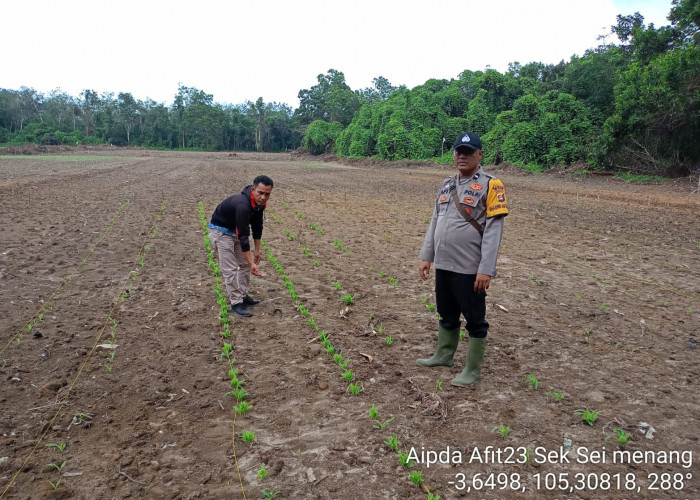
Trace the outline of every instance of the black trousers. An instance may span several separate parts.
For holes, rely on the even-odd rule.
[[[474,292],[474,284],[476,275],[470,275],[437,269],[435,286],[437,311],[441,317],[440,326],[447,329],[455,329],[461,326],[460,314],[464,315],[466,322],[466,330],[470,337],[483,338],[487,336],[489,324],[486,320],[486,292]]]

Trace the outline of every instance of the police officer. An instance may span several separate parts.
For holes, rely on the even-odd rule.
[[[469,336],[467,359],[463,371],[450,382],[456,386],[468,386],[480,379],[489,324],[486,320],[486,293],[492,276],[496,275],[496,264],[505,218],[508,213],[505,189],[501,181],[482,170],[479,164],[483,156],[482,142],[476,133],[466,132],[456,138],[453,148],[453,160],[457,174],[444,180],[439,190],[435,207],[419,256],[421,260],[419,270],[422,280],[428,280],[431,263],[435,268],[435,284],[437,311],[440,315],[437,350],[432,357],[417,360],[421,366],[453,366],[453,357],[458,344],[461,321],[460,314],[464,315]]]
[[[249,296],[248,291],[250,275],[263,276],[257,267],[261,260],[260,245],[263,228],[263,213],[273,187],[273,180],[265,175],[259,175],[254,180],[252,185],[248,185],[238,194],[229,196],[218,205],[212,215],[208,228],[212,249],[218,254],[219,262],[231,305],[231,311],[245,318],[253,314],[247,307],[257,305],[260,301]],[[251,228],[254,246],[252,258],[250,244]]]

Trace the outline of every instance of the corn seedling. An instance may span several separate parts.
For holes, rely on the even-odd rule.
[[[530,374],[526,374],[526,379],[529,385],[533,387],[534,389],[538,389],[539,385],[539,383],[537,379],[534,375]]]
[[[618,444],[622,447],[628,444],[629,436],[631,435],[620,428],[616,428],[613,434],[607,436],[605,439],[608,440],[611,438],[615,437]]]
[[[333,355],[333,361],[339,365],[342,365],[343,361],[343,359],[342,354],[338,353],[337,353]]]
[[[397,451],[398,449],[398,441],[396,435],[394,435],[387,439],[384,443],[385,444],[389,447],[389,449],[393,451]]]
[[[303,305],[299,305],[299,310],[303,317],[307,317],[309,315],[309,311],[308,308]]]
[[[376,425],[373,425],[373,429],[374,428],[381,430],[385,430],[383,429],[397,417],[392,417],[382,422],[381,420],[377,419],[375,419]]]
[[[247,395],[246,391],[241,387],[239,387],[227,393],[236,398],[237,402],[240,402],[244,400]]]
[[[326,347],[326,350],[327,354],[331,355],[335,355],[334,354],[336,350],[335,346],[331,345],[330,345]]]
[[[588,425],[593,426],[598,417],[601,412],[599,411],[587,409],[579,409],[573,413],[582,417],[582,418]]]
[[[425,488],[425,490],[428,496],[427,495],[427,500],[440,500],[440,495],[438,494],[434,494]]]
[[[430,304],[426,304],[426,309],[430,312],[434,312],[436,308],[436,305],[433,303],[428,303]]]
[[[378,411],[373,403],[369,411],[369,415],[371,420],[376,420],[378,416]]]
[[[260,468],[257,472],[257,476],[259,480],[260,481],[264,480],[267,476],[268,475],[268,471],[266,470],[264,462],[263,464],[262,462]]]
[[[460,330],[460,331],[459,335],[460,339],[465,339],[466,337],[466,332],[464,330]]]
[[[222,357],[230,358],[230,357],[233,352],[233,348],[231,344],[225,343],[221,349],[220,348],[221,356]]]
[[[393,277],[389,277],[389,281],[392,286],[395,287],[398,285],[398,279],[397,279]]]
[[[230,375],[230,386],[235,389],[240,388],[243,384],[244,381],[239,379],[237,376],[237,370],[230,370],[229,373],[233,372],[233,375]]]
[[[387,275],[387,272],[385,271],[380,271],[379,273],[380,277],[383,277]]]
[[[311,223],[310,222],[309,227],[316,231],[320,234],[325,234],[325,231],[321,228],[315,224]]]
[[[337,289],[335,290],[340,290],[341,286],[339,282],[337,281],[333,281],[331,284]]]
[[[247,444],[250,443],[255,440],[255,432],[251,431],[245,431],[245,430],[241,432],[241,437],[243,441]]]
[[[496,432],[500,433],[502,437],[506,437],[509,433],[511,429],[508,427],[501,424],[502,425],[493,428],[491,432]]]
[[[422,474],[421,471],[413,471],[409,476],[409,478],[413,484],[417,485],[415,486],[420,486],[423,482]]]
[[[234,406],[233,408],[236,412],[237,413],[242,416],[246,414],[246,412],[250,409],[251,405],[245,401],[241,401],[238,405]]]
[[[53,489],[56,490],[60,484],[61,483],[61,479],[60,479],[55,483],[54,483],[50,481],[49,482]]]
[[[61,444],[53,443],[47,443],[45,446],[45,447],[50,448],[54,447],[58,449],[62,454],[66,447],[66,443],[59,443]]]
[[[556,401],[560,401],[563,397],[564,393],[563,391],[556,391],[550,390],[546,392],[546,396],[552,396]]]
[[[386,345],[391,345],[393,342],[393,338],[390,336],[386,336],[388,337],[383,337],[384,342],[385,340]]]
[[[59,465],[55,463],[50,463],[49,465],[57,469],[58,472],[61,472],[62,468],[63,469],[67,462],[65,461],[64,461]]]
[[[261,492],[264,498],[268,500],[274,499],[279,493],[272,490],[263,489]]]
[[[438,391],[442,391],[442,383],[441,379],[437,379],[436,384],[436,390]]]
[[[361,384],[351,383],[348,387],[347,391],[349,391],[352,395],[357,396],[362,392],[363,392],[363,389]]]
[[[320,265],[320,261],[316,259],[314,259],[313,264],[314,262],[314,266],[318,266]]]
[[[354,378],[354,373],[350,370],[345,370],[343,374],[343,377],[347,382],[351,382]]]
[[[311,253],[309,249],[306,247],[305,246],[302,250],[302,254],[303,252],[306,256],[311,257]]]
[[[354,298],[354,296],[350,294],[346,294],[341,297],[342,301],[349,305],[353,304]]]
[[[71,425],[85,425],[87,428],[91,424],[88,422],[92,420],[93,414],[86,412],[76,412],[73,416]]]
[[[413,464],[415,460],[409,458],[410,452],[400,451],[397,454],[399,459],[402,466],[406,468],[410,468]]]
[[[385,328],[383,327],[383,323],[380,323],[377,327],[375,331],[376,331],[376,333],[380,334],[380,335],[384,333]]]

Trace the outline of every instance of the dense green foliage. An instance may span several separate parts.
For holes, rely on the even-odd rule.
[[[99,95],[87,89],[77,99],[57,90],[46,97],[32,89],[24,88],[17,91],[0,88],[0,143],[13,144],[35,143],[44,145],[109,144],[123,146],[127,145],[160,148],[184,148],[208,150],[241,150],[278,151],[298,148],[303,135],[290,107],[284,104],[264,103],[262,99],[234,106],[214,103],[213,96],[197,89],[181,86],[170,107],[150,100],[144,102],[137,100],[129,93]]]
[[[440,158],[456,136],[465,130],[473,130],[483,137],[486,162],[507,161],[536,170],[586,161],[592,168],[605,168],[649,174],[675,175],[687,173],[700,162],[700,30],[700,0],[674,0],[669,17],[673,25],[656,29],[653,25],[645,26],[642,15],[618,16],[618,24],[610,30],[619,40],[619,44],[605,44],[556,65],[512,63],[505,75],[493,70],[463,72],[456,80],[431,80],[411,90],[401,88],[376,100],[363,103],[351,122],[336,139],[336,150],[339,156],[358,157],[371,156],[389,160]]]
[[[645,26],[642,15],[620,15],[610,32],[619,39],[555,65],[512,62],[504,75],[493,69],[463,72],[454,80],[429,80],[416,88],[396,87],[381,76],[373,80],[374,87],[352,91],[342,72],[332,69],[317,76],[317,85],[299,91],[299,107],[295,110],[284,104],[264,103],[263,99],[238,105],[223,105],[201,90],[181,86],[171,105],[136,99],[129,93],[99,95],[87,89],[77,99],[57,90],[45,97],[32,89],[0,90],[0,144],[98,144],[133,145],[160,148],[275,151],[301,148],[313,154],[332,152],[345,157],[375,157],[388,160],[437,158],[447,162],[453,138],[468,129],[482,136],[486,162],[508,161],[533,170],[585,162],[593,168],[654,175],[685,175],[700,162],[700,0],[672,0],[668,27]]]

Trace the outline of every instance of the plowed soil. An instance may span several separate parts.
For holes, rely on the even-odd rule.
[[[509,168],[486,167],[505,182],[510,207],[496,276],[487,299],[490,328],[482,380],[470,388],[454,388],[448,383],[463,367],[468,340],[461,341],[453,368],[421,368],[414,359],[431,355],[436,342],[433,281],[420,281],[417,256],[439,184],[451,168],[395,164],[351,165],[280,155],[103,150],[0,158],[0,497],[10,499],[223,498],[276,498],[385,499],[427,498],[426,489],[443,498],[526,499],[700,498],[698,397],[700,309],[700,201],[688,179],[664,184],[629,184],[618,180],[527,175]],[[216,205],[262,172],[275,180],[262,237],[310,315],[305,318],[290,296],[282,276],[263,254],[263,278],[252,278],[250,294],[262,301],[251,318],[232,318],[231,337],[224,340],[197,204],[202,201],[207,221]],[[220,353],[225,342],[229,343],[251,407],[243,416],[235,413],[226,359]],[[309,318],[330,337],[333,354],[341,354],[362,393],[352,395],[342,369],[318,340]],[[406,469],[386,442],[392,438],[419,461]],[[588,426],[577,410],[594,410],[598,418]],[[413,485],[408,474],[420,471],[424,485]],[[256,440],[245,444],[240,432],[254,431]],[[630,434],[627,445],[617,443],[618,432]],[[257,474],[263,462],[269,475],[260,481]],[[354,297],[351,306],[340,300],[347,293]],[[372,404],[379,416],[370,420]]]

